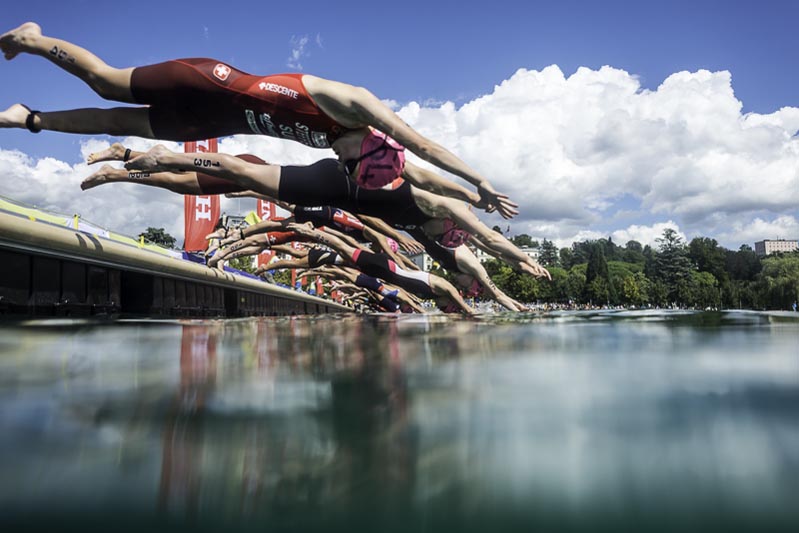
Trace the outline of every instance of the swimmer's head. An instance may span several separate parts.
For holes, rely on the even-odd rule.
[[[359,157],[343,161],[345,171],[358,185],[366,189],[378,189],[392,182],[401,176],[404,169],[405,161],[404,147],[385,134],[372,130],[362,138]]]
[[[398,242],[393,239],[389,237],[386,237],[386,240],[391,250],[396,253],[398,250]]]

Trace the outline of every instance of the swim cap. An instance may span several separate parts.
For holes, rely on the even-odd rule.
[[[360,165],[358,173],[355,179],[357,184],[366,189],[378,189],[392,182],[402,174],[405,162],[404,147],[385,134],[372,130],[362,140],[359,159]]]
[[[398,250],[398,242],[393,239],[389,237],[386,237],[387,242],[391,250],[396,253]]]

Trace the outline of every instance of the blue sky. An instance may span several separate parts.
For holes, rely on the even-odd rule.
[[[682,72],[729,73],[732,94],[724,94],[725,77],[683,79],[683,88],[698,83],[740,103],[740,123],[749,114],[769,116],[782,108],[799,108],[796,23],[799,18],[799,2],[778,1],[740,2],[705,1],[639,2],[605,1],[517,2],[180,2],[43,2],[36,0],[4,6],[2,32],[30,19],[41,24],[45,33],[79,43],[115,66],[134,66],[184,56],[211,56],[250,72],[265,74],[297,70],[366,87],[381,98],[393,102],[402,117],[433,137],[439,122],[460,121],[457,111],[482,97],[500,98],[495,86],[532,83],[527,78],[555,64],[571,86],[579,81],[571,76],[581,67],[598,74],[604,65],[615,69],[584,82],[596,85],[638,83],[637,94],[657,91],[671,75]],[[491,149],[479,142],[480,152],[470,152],[465,137],[438,139],[499,185],[507,184],[528,210],[514,223],[512,233],[526,232],[566,242],[569,238],[589,237],[672,222],[689,238],[697,234],[713,236],[732,248],[761,232],[798,230],[796,209],[765,198],[750,205],[740,197],[688,207],[694,197],[713,196],[712,191],[699,191],[696,196],[669,200],[657,184],[670,178],[655,176],[650,187],[594,195],[579,213],[568,213],[575,200],[565,192],[552,198],[564,200],[564,214],[535,215],[545,210],[507,178],[490,162]],[[78,81],[39,58],[21,56],[13,61],[0,63],[3,82],[1,107],[20,101],[40,110],[111,106]],[[86,145],[110,138],[0,130],[0,151],[19,151],[29,156],[28,167],[49,156],[79,172]],[[528,134],[534,146],[518,146],[512,157],[529,164],[530,189],[552,180],[569,181],[571,173],[557,174],[564,165],[539,165],[552,157],[524,158],[546,144],[534,139],[548,124],[543,120],[489,139],[500,146]],[[581,180],[612,180],[619,167],[640,169],[645,163],[628,161],[616,153],[614,164],[589,169],[597,154],[569,158],[569,163],[579,161]],[[627,124],[606,129],[603,120],[625,108],[616,102],[603,118],[591,123],[595,137],[565,142],[566,151],[582,152],[608,143],[596,131],[617,132]],[[19,189],[21,182],[6,182],[1,194],[69,211],[72,206]],[[716,179],[708,159],[691,152],[674,165],[681,168],[685,159],[704,159],[689,179],[677,170],[670,174],[677,183]],[[556,138],[579,136],[579,117],[572,117]],[[763,152],[791,152],[797,143],[777,140]],[[792,114],[775,121],[789,137],[796,133]],[[796,159],[781,157],[782,181],[794,179],[789,167]],[[292,151],[280,153],[292,160],[327,156],[320,151],[307,156]],[[642,145],[616,139],[617,150],[641,150]],[[632,136],[661,134],[643,127],[629,131]],[[747,155],[746,160],[768,166],[759,152]],[[709,141],[706,154],[717,151],[718,139]],[[501,113],[509,108],[497,105],[482,112]],[[115,226],[120,221],[104,220],[92,213],[97,222]],[[444,102],[452,102],[455,112],[441,111]],[[719,182],[715,184],[725,190],[739,182]],[[700,105],[695,113],[718,114]],[[531,117],[561,116],[531,111]],[[562,84],[556,75],[544,83]],[[740,139],[743,146],[751,142],[751,134]],[[676,140],[676,147],[697,140]],[[415,118],[413,102],[423,111]],[[655,168],[662,151],[651,158]],[[522,68],[528,77],[513,77]]]

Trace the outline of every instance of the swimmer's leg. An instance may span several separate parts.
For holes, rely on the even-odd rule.
[[[125,162],[130,159],[137,157],[143,154],[143,152],[139,152],[128,149],[123,145],[121,143],[115,142],[109,148],[90,154],[87,158],[87,164],[91,164],[108,161],[121,161]]]
[[[157,170],[168,171],[192,169],[204,174],[230,181],[237,186],[237,190],[251,190],[278,199],[281,175],[281,167],[275,165],[250,163],[238,157],[220,153],[197,153],[189,154],[172,152],[161,145],[157,145],[141,156],[132,159],[126,163],[126,168],[133,170],[153,171]]]
[[[27,53],[45,58],[57,66],[81,79],[100,96],[106,99],[129,103],[134,103],[130,83],[133,68],[118,69],[110,66],[89,51],[66,41],[42,35],[40,26],[32,22],[28,22],[0,36],[0,47],[6,59],[12,59],[21,53]]]
[[[89,108],[50,112],[31,112],[25,105],[15,104],[0,113],[0,128],[27,128],[34,132],[43,130],[83,134],[105,134],[117,136],[135,136],[147,138],[154,138],[149,118],[149,108],[145,107],[136,108],[132,107],[126,107],[107,109]]]
[[[206,194],[197,180],[197,174],[193,172],[180,173],[164,172],[152,173],[113,168],[109,165],[104,165],[99,170],[85,179],[81,184],[81,189],[87,190],[106,183],[136,183],[166,189],[179,194],[198,195]]]

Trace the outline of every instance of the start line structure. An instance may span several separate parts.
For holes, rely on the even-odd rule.
[[[349,308],[334,302],[270,284],[242,273],[223,271],[190,261],[180,252],[148,244],[84,223],[78,216],[68,217],[42,212],[0,198],[0,315],[81,317],[118,314],[160,317],[223,317],[274,316],[352,312]]]

